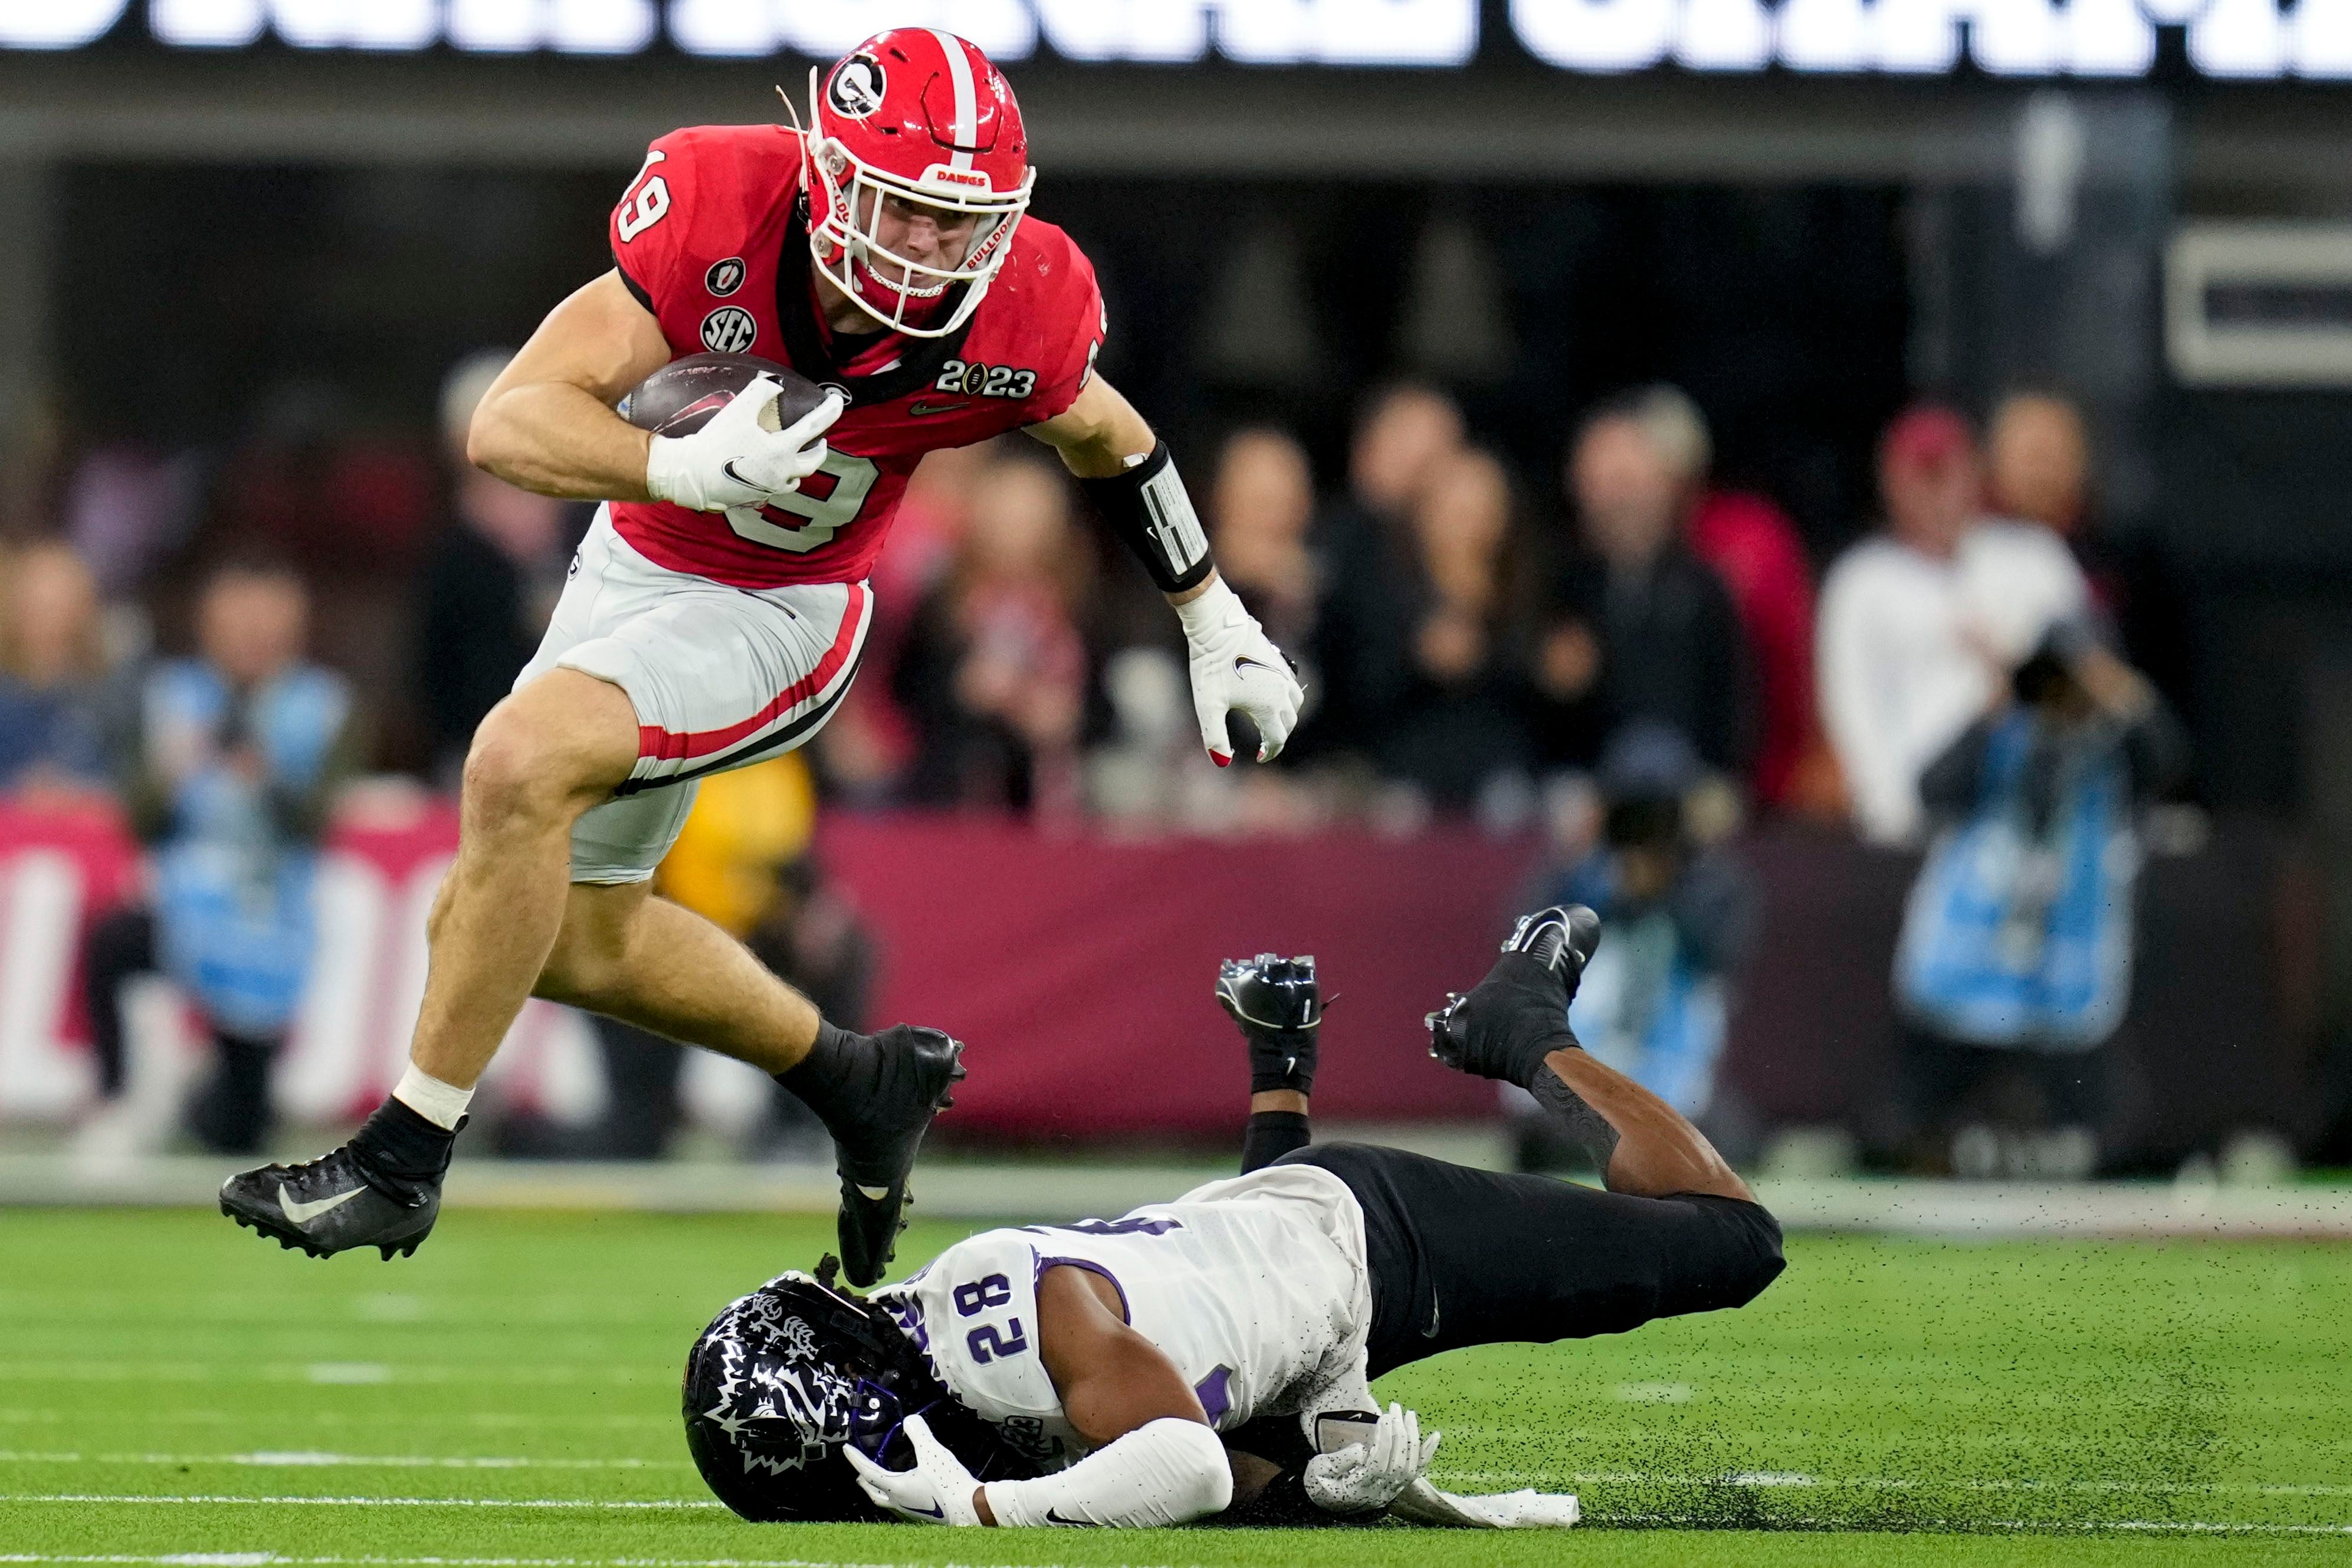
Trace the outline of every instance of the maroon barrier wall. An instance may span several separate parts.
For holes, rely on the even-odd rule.
[[[1041,1137],[1138,1131],[1232,1132],[1245,1115],[1246,1068],[1240,1043],[1213,998],[1218,961],[1264,951],[1317,954],[1327,995],[1337,994],[1325,1027],[1314,1107],[1323,1116],[1374,1119],[1475,1117],[1492,1112],[1494,1086],[1445,1070],[1429,1058],[1422,1017],[1450,988],[1467,989],[1490,965],[1534,847],[1452,828],[1399,843],[1350,833],[1272,842],[1065,840],[984,819],[832,816],[818,840],[830,874],[849,891],[884,945],[877,1020],[935,1023],[968,1041],[972,1073],[950,1120],[958,1130]]]
[[[1429,1060],[1422,1014],[1485,973],[1539,850],[1447,826],[1403,842],[1349,833],[1261,842],[1055,837],[991,818],[834,816],[821,828],[821,850],[882,944],[877,1018],[939,1024],[969,1041],[974,1072],[948,1129],[1022,1139],[1232,1133],[1244,1112],[1244,1057],[1212,996],[1217,960],[1267,950],[1318,954],[1332,1007],[1315,1101],[1318,1113],[1355,1120],[1445,1120],[1491,1115],[1494,1089]],[[2114,1147],[2170,1157],[2250,1125],[2308,1133],[2319,911],[2311,875],[2285,840],[2255,826],[2222,825],[2197,855],[2153,858],[2144,877],[2140,984],[2119,1041]],[[1758,941],[1734,1009],[1725,1073],[1767,1125],[1835,1122],[1867,1131],[1890,1087],[1894,1021],[1887,991],[1893,945],[1915,863],[1815,829],[1760,830],[1740,846],[1762,897]],[[70,1110],[82,1047],[71,975],[77,927],[135,886],[136,854],[114,816],[43,817],[0,808],[0,1117]],[[371,1101],[403,1056],[408,1016],[391,1001],[421,957],[423,910],[441,858],[454,844],[454,816],[437,808],[400,827],[338,831],[343,891],[323,912],[341,984],[352,1005],[323,1008],[331,1037],[298,1039],[291,1055],[350,1092],[318,1090],[320,1110]]]

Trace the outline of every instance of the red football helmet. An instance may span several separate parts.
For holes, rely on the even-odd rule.
[[[1034,184],[1020,113],[1008,82],[977,47],[943,30],[907,27],[877,33],[821,75],[811,72],[812,125],[803,141],[812,257],[820,271],[867,313],[892,330],[920,337],[946,336],[969,317],[1004,260]],[[883,244],[881,231],[888,202],[931,211],[950,223],[973,214],[972,230],[961,261],[950,267],[918,260]],[[923,308],[958,284],[966,285],[959,306],[943,316]]]

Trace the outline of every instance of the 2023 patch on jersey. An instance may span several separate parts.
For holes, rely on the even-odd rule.
[[[658,139],[610,217],[612,251],[624,280],[657,320],[674,353],[744,353],[784,363],[812,380],[848,387],[853,403],[826,436],[830,454],[818,472],[760,513],[699,513],[663,502],[615,503],[611,513],[620,536],[658,565],[746,588],[860,580],[868,574],[915,468],[928,451],[972,444],[1062,414],[1082,391],[1105,332],[1104,310],[1091,265],[1060,228],[1031,216],[1020,221],[1005,264],[963,328],[943,339],[830,333],[818,316],[800,201],[803,163],[799,132],[765,125],[684,128]]]

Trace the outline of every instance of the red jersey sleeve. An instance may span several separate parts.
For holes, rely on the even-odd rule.
[[[772,207],[797,188],[797,147],[789,130],[772,126],[702,126],[676,130],[652,142],[644,162],[609,216],[608,237],[614,263],[634,295],[658,316],[672,300],[697,298],[706,266],[719,257],[741,252],[744,237],[757,231]]]
[[[1057,228],[1040,224],[1039,228],[1050,230],[1050,243],[1040,247],[1036,296],[1036,382],[1034,390],[1020,405],[1024,423],[1038,423],[1066,411],[1088,382],[1107,330],[1107,312],[1092,265],[1077,246]]]
[[[693,195],[697,174],[689,132],[673,132],[651,143],[646,160],[621,195],[608,220],[609,241],[614,263],[630,290],[649,311],[657,311],[656,301],[668,293],[687,224],[676,217],[681,194]]]

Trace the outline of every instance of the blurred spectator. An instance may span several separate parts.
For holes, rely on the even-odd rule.
[[[198,518],[204,464],[193,454],[164,459],[133,445],[108,445],[88,453],[76,467],[64,497],[65,532],[95,577],[101,599],[112,604],[136,596],[159,563],[169,559],[185,542]]]
[[[2074,402],[2052,391],[2014,392],[1995,408],[1988,438],[1989,482],[1992,509],[2000,515],[2045,525],[2067,542],[2087,580],[2093,601],[2120,639],[2123,653],[2167,695],[2179,701],[2189,684],[2189,613],[2150,531],[2121,537],[2097,515],[2092,446],[2085,420]]]
[[[463,456],[467,432],[481,397],[507,363],[508,354],[494,353],[472,356],[454,369],[444,384],[441,416],[453,517],[439,531],[423,569],[415,614],[414,652],[416,688],[423,704],[435,779],[453,787],[476,729],[484,715],[505,696],[536,648],[563,584],[568,544],[563,503],[517,489],[473,466]]]
[[[300,579],[276,564],[230,564],[213,573],[200,591],[194,658],[160,662],[146,678],[123,785],[134,826],[154,851],[153,907],[118,910],[94,926],[86,960],[87,1003],[105,1092],[111,1095],[124,1081],[124,1038],[120,986],[133,974],[161,968],[204,1014],[218,1051],[215,1073],[188,1112],[191,1130],[211,1150],[246,1152],[257,1147],[267,1128],[268,1065],[300,996],[313,949],[315,855],[337,787],[354,772],[362,749],[353,698],[342,679],[304,660],[310,600]]]
[[[995,443],[927,453],[911,479],[869,582],[873,594],[873,610],[857,678],[808,749],[829,798],[852,805],[883,804],[910,763],[919,741],[915,723],[894,696],[896,672],[908,635],[926,600],[953,568],[967,527],[971,497],[985,469],[1000,459]]]
[[[1286,649],[1311,647],[1319,592],[1319,568],[1308,544],[1315,503],[1311,468],[1303,447],[1286,432],[1262,426],[1241,429],[1228,438],[1220,452],[1208,499],[1211,542],[1220,574],[1232,585],[1277,645]],[[1316,681],[1308,678],[1310,702]]]
[[[1307,659],[1322,679],[1318,710],[1293,738],[1291,754],[1301,761],[1341,752],[1370,755],[1379,736],[1380,717],[1392,708],[1410,676],[1406,628],[1412,613],[1413,542],[1407,519],[1439,468],[1465,449],[1461,412],[1446,395],[1424,384],[1406,383],[1379,391],[1363,407],[1350,448],[1349,490],[1318,520],[1313,542],[1324,567],[1324,591],[1314,638],[1293,653]]]
[[[45,542],[0,558],[0,791],[33,800],[87,795],[108,782],[98,689],[104,672],[97,593],[93,577],[76,551],[64,543]]]
[[[1111,724],[1087,757],[1091,805],[1103,816],[1136,821],[1186,819],[1197,827],[1293,830],[1312,820],[1312,794],[1297,766],[1204,771],[1181,645],[1147,639],[1118,649],[1105,660],[1100,687]],[[1220,574],[1299,667],[1308,722],[1319,708],[1324,682],[1312,662],[1323,564],[1309,544],[1315,505],[1311,469],[1303,447],[1286,432],[1269,426],[1247,426],[1232,433],[1220,447],[1204,500],[1204,520]],[[1315,754],[1310,745],[1290,752],[1292,762]]]
[[[1635,394],[1628,405],[1668,465],[1683,495],[1685,537],[1694,553],[1715,572],[1731,596],[1746,636],[1756,700],[1755,753],[1749,782],[1755,799],[1770,805],[1787,801],[1801,762],[1817,739],[1813,669],[1814,592],[1810,564],[1793,523],[1780,509],[1761,495],[1717,488],[1708,483],[1713,453],[1709,429],[1696,404],[1679,388],[1660,384]]]
[[[1515,501],[1508,476],[1498,460],[1484,451],[1465,450],[1439,461],[1408,518],[1413,555],[1404,583],[1404,612],[1391,634],[1404,637],[1403,669],[1384,709],[1372,715],[1371,755],[1383,776],[1412,784],[1433,802],[1449,806],[1470,805],[1497,775],[1526,773],[1533,763],[1518,659],[1520,582],[1515,575]],[[1375,689],[1372,680],[1363,679],[1356,689]]]
[[[1462,450],[1466,437],[1460,410],[1449,395],[1423,383],[1400,383],[1377,392],[1360,418],[1351,447],[1349,504],[1362,515],[1392,522],[1401,520],[1414,508],[1443,461]]]
[[[1922,824],[1919,773],[1986,705],[2011,666],[2022,659],[2053,621],[2079,613],[2086,601],[2081,574],[2056,538],[2039,525],[1989,521],[1980,515],[1980,470],[1973,435],[1962,416],[1939,405],[1918,405],[1896,418],[1882,438],[1878,462],[1886,527],[1842,555],[1823,583],[1818,663],[1822,718],[1843,775],[1859,833],[1874,843],[1903,844],[1916,840]]]
[[[1611,727],[1643,719],[1668,725],[1689,738],[1709,767],[1743,779],[1752,746],[1748,661],[1738,616],[1722,583],[1680,537],[1685,502],[1687,457],[1672,451],[1646,395],[1606,403],[1586,418],[1571,449],[1566,478],[1591,559],[1573,563],[1559,586],[1559,606],[1570,619],[1549,629],[1537,663],[1539,690],[1555,706],[1596,693]],[[1563,679],[1578,662],[1560,658],[1560,642],[1576,637],[1580,626],[1598,640],[1589,689]]]
[[[1594,908],[1607,923],[1607,936],[1585,971],[1569,1016],[1584,1047],[1706,1128],[1736,1161],[1738,1144],[1753,1145],[1752,1119],[1718,1092],[1716,1076],[1726,1037],[1729,987],[1748,940],[1756,897],[1748,877],[1727,851],[1705,843],[1685,804],[1706,783],[1706,771],[1687,739],[1663,724],[1637,721],[1612,737],[1597,773],[1602,814],[1601,841],[1586,856],[1541,879],[1529,905],[1580,901]],[[1569,1149],[1553,1119],[1538,1114],[1533,1098],[1514,1088],[1505,1096],[1517,1125],[1521,1169],[1549,1168],[1562,1163]]]
[[[1895,966],[1897,1002],[1910,1026],[1903,1060],[1904,1110],[1914,1163],[1932,1168],[1949,1161],[1969,1174],[2087,1175],[2094,1167],[2104,1096],[2100,1048],[2121,1023],[2129,997],[2136,931],[2137,825],[2143,808],[2182,777],[2188,752],[2182,731],[2152,687],[2076,622],[2055,626],[2015,670],[1999,704],[1970,725],[1927,769],[1919,789],[1930,811],[1945,824],[1910,897]],[[2015,1153],[2001,1147],[2022,1133],[2042,1135]],[[1970,1135],[1955,1143],[1956,1126],[1993,1123]]]
[[[1076,752],[1087,712],[1091,662],[1079,616],[1089,558],[1072,527],[1068,482],[1038,461],[1023,458],[1000,460],[982,472],[974,485],[968,524],[950,574],[925,601],[907,636],[892,686],[921,739],[906,792],[918,801],[1071,815],[1081,805]]]

